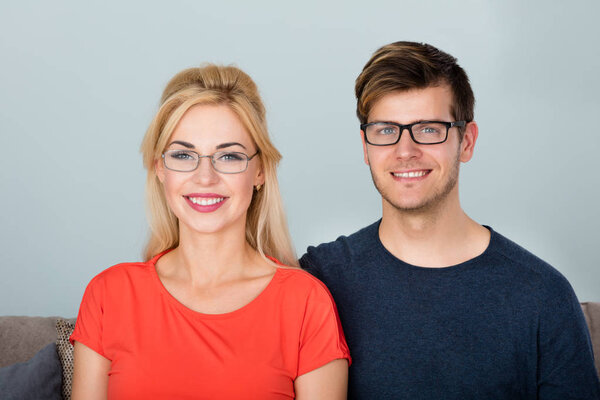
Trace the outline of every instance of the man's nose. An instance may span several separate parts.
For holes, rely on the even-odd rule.
[[[399,140],[395,147],[396,156],[399,158],[411,158],[418,157],[421,152],[420,145],[415,142],[412,138],[408,129],[409,128],[405,128],[401,131]]]

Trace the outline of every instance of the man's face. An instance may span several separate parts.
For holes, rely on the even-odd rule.
[[[423,211],[435,209],[450,198],[458,201],[458,189],[459,163],[467,161],[471,158],[474,144],[477,137],[477,125],[472,122],[467,125],[464,139],[461,143],[458,128],[454,127],[449,130],[446,142],[432,145],[415,144],[406,128],[402,133],[400,140],[396,145],[376,146],[366,144],[363,137],[363,143],[365,162],[369,165],[374,183],[384,200],[384,208],[390,206],[402,211]],[[375,103],[369,114],[368,122],[395,122],[403,125],[421,121],[440,121],[451,122],[455,119],[451,116],[452,91],[447,85],[387,94]]]

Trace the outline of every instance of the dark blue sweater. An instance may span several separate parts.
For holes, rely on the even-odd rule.
[[[396,258],[384,248],[378,237],[379,221],[347,237],[342,236],[333,242],[309,248],[300,261],[301,265],[327,285],[336,301],[353,361],[350,368],[349,399],[461,399],[600,399],[600,384],[594,367],[591,343],[580,305],[569,283],[559,272],[543,261],[491,229],[490,244],[483,254],[459,265],[443,268],[424,268],[410,265]]]

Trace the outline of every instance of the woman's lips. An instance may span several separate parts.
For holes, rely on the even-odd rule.
[[[222,206],[228,198],[228,197],[219,194],[211,193],[195,193],[193,194],[185,195],[184,197],[190,206],[195,210],[201,212],[212,212],[216,210]]]

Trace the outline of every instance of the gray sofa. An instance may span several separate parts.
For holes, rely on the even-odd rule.
[[[32,357],[40,350],[51,342],[55,342],[57,338],[56,323],[58,317],[36,317],[14,316],[2,316],[0,319],[0,368],[16,363],[26,361]]]
[[[59,317],[35,317],[13,316],[0,317],[0,368],[30,360],[41,349],[57,340],[56,322]],[[595,357],[596,370],[600,372],[600,303],[589,303],[581,304],[591,335]],[[59,365],[55,373],[60,377],[62,372]],[[52,348],[46,348],[46,352],[51,352]]]

